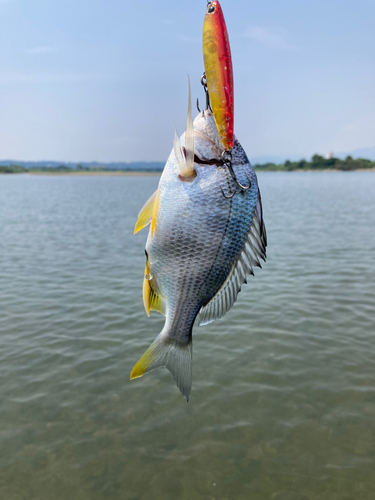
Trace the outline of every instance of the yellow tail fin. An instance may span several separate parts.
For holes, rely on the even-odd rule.
[[[181,392],[188,401],[190,396],[192,384],[192,345],[191,336],[188,343],[183,345],[172,339],[162,332],[155,340],[135,365],[130,375],[130,379],[134,379],[142,376],[147,372],[164,365],[171,373],[177,385]]]

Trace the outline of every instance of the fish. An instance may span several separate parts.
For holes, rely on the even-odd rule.
[[[223,158],[224,147],[213,114],[209,108],[199,113],[193,121],[192,115],[190,85],[186,131],[180,138],[175,131],[173,147],[162,174],[156,191],[140,211],[134,233],[150,225],[145,251],[146,263],[143,284],[143,299],[146,312],[155,311],[165,315],[165,323],[161,332],[133,368],[130,378],[135,379],[161,366],[167,367],[181,392],[188,402],[192,387],[192,332],[194,324],[204,325],[220,318],[230,310],[248,276],[254,274],[254,267],[261,267],[260,259],[266,260],[267,239],[260,192],[256,175],[241,144],[234,135],[230,169]]]
[[[203,25],[202,45],[205,73],[205,78],[215,121],[222,144],[225,150],[231,150],[234,142],[234,94],[233,69],[231,52],[228,33],[222,9],[218,0],[214,0],[208,4]]]

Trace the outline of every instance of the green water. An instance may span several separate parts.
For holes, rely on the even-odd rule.
[[[135,381],[128,381],[133,365],[163,327],[163,318],[156,314],[147,319],[143,309],[141,291],[144,268],[144,247],[147,231],[131,236],[138,210],[156,187],[159,178],[0,176],[0,498],[8,500],[177,500],[374,500],[375,489],[375,173],[334,173],[266,173],[259,176],[269,240],[268,262],[243,289],[233,309],[222,320],[194,330],[193,391],[188,405],[164,368]]]

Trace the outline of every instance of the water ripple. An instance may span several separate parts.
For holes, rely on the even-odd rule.
[[[155,189],[159,178],[0,176],[0,380],[0,498],[43,500],[73,498],[78,500],[125,499],[131,500],[208,499],[297,500],[370,499],[375,488],[374,470],[375,400],[375,196],[374,173],[272,173],[259,175],[269,239],[269,260],[242,291],[232,311],[218,322],[194,330],[194,381],[191,401],[187,404],[178,392],[169,373],[164,369],[130,383],[129,374],[133,365],[163,327],[163,319],[155,314],[148,319],[143,311],[141,290],[146,232],[132,237],[133,225],[142,203]]]

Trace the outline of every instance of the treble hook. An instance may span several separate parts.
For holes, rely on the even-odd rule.
[[[230,196],[225,195],[224,191],[221,185],[220,187],[221,191],[224,197],[224,198],[229,199],[233,198],[236,193],[236,191],[232,192],[232,194],[228,195]]]
[[[251,187],[251,181],[248,176],[246,172],[245,171],[245,175],[249,182],[249,185],[247,186],[242,185],[238,180],[233,169],[231,161],[229,164],[227,164],[228,169],[234,181],[239,187],[242,191],[246,191],[250,189]]]
[[[222,154],[222,159],[225,166],[227,166],[233,180],[241,190],[242,191],[247,191],[251,186],[251,181],[247,175],[246,171],[245,174],[249,182],[249,186],[245,186],[243,185],[239,182],[233,169],[232,162],[232,150],[224,150]]]
[[[251,181],[248,176],[246,172],[245,173],[246,177],[249,181],[249,185],[247,186],[242,185],[237,178],[232,165],[232,154],[231,150],[225,150],[222,154],[222,159],[224,166],[226,166],[235,184],[240,188],[240,192],[248,191],[251,187]],[[227,196],[224,192],[221,186],[220,185],[223,196],[227,199],[231,199],[235,195],[237,191],[232,192],[231,195]]]

